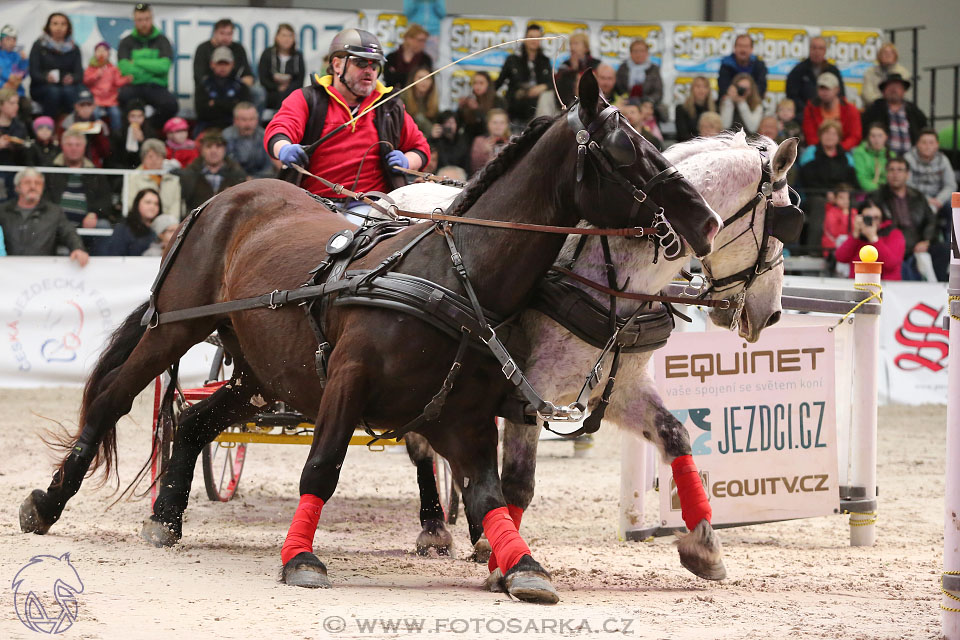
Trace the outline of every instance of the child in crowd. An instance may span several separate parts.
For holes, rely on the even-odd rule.
[[[150,228],[156,238],[142,255],[147,256],[161,256],[164,250],[174,235],[179,225],[179,221],[175,216],[168,214],[160,214],[154,218],[150,224]]]
[[[790,99],[784,99],[776,106],[776,114],[779,129],[778,134],[774,139],[779,143],[788,138],[792,137],[796,137],[800,139],[800,147],[804,147],[802,128],[796,120],[796,107],[794,101]]]
[[[25,163],[29,166],[52,166],[54,158],[61,153],[60,147],[53,136],[55,125],[53,119],[48,116],[40,116],[34,120],[33,127],[35,135],[33,143],[26,149],[26,156]]]
[[[656,117],[654,100],[647,98],[631,98],[630,102],[636,104],[640,111],[639,120],[642,128],[638,129],[641,134],[649,140],[659,149],[663,150],[663,136],[659,128]]]
[[[186,167],[199,156],[199,149],[195,141],[189,139],[189,126],[186,120],[180,117],[174,117],[167,121],[164,126],[163,131],[166,138],[167,158],[175,160],[179,163],[181,167]]]
[[[851,224],[851,198],[850,187],[845,184],[839,184],[834,192],[832,201],[828,201],[825,206],[825,215],[821,243],[824,257],[828,257],[840,245],[845,241],[850,232]],[[847,275],[845,270],[843,275]]]
[[[122,114],[118,104],[118,96],[119,88],[131,82],[133,76],[123,76],[117,67],[110,62],[110,45],[103,41],[96,45],[94,56],[84,73],[84,83],[90,90],[93,95],[96,108],[96,117],[101,118],[109,117],[109,122],[112,130],[119,131],[122,127]]]

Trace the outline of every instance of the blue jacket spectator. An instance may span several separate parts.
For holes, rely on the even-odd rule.
[[[765,96],[767,85],[767,68],[764,62],[753,54],[753,40],[748,34],[739,34],[734,43],[733,53],[722,59],[718,77],[718,96],[724,96],[736,75],[740,73],[746,73],[752,76],[757,86],[758,92],[761,98]]]
[[[241,102],[234,109],[233,125],[223,131],[223,137],[226,142],[228,156],[239,163],[248,176],[255,178],[275,177],[276,170],[269,156],[266,151],[264,141],[265,131],[258,123],[258,116],[255,106],[248,102]]]
[[[22,50],[17,48],[17,38],[18,34],[16,28],[9,24],[0,29],[0,88],[5,86],[17,90],[18,94],[22,97],[25,93],[22,81],[29,71],[29,63]]]

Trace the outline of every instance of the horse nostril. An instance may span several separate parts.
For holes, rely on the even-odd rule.
[[[764,327],[769,327],[775,324],[779,321],[781,317],[781,311],[776,311],[769,317]]]
[[[704,234],[708,242],[712,243],[717,234],[721,228],[721,224],[718,217],[715,216],[708,219],[703,228]]]

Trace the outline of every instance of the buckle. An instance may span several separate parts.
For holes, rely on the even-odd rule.
[[[518,370],[518,368],[513,359],[510,359],[503,365],[501,370],[506,379],[511,380]]]
[[[269,298],[268,304],[268,308],[272,310],[277,309],[280,305],[275,300],[275,296],[280,293],[279,289],[276,289],[270,293]]]

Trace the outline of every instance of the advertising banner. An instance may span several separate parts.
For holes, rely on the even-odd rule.
[[[773,328],[765,330],[756,344],[748,344],[731,332],[674,333],[665,347],[655,354],[655,379],[666,406],[688,430],[697,464],[713,511],[713,524],[746,523],[834,514],[839,507],[833,334],[820,327]],[[679,502],[670,467],[661,464],[661,525],[669,527],[683,526]]]

